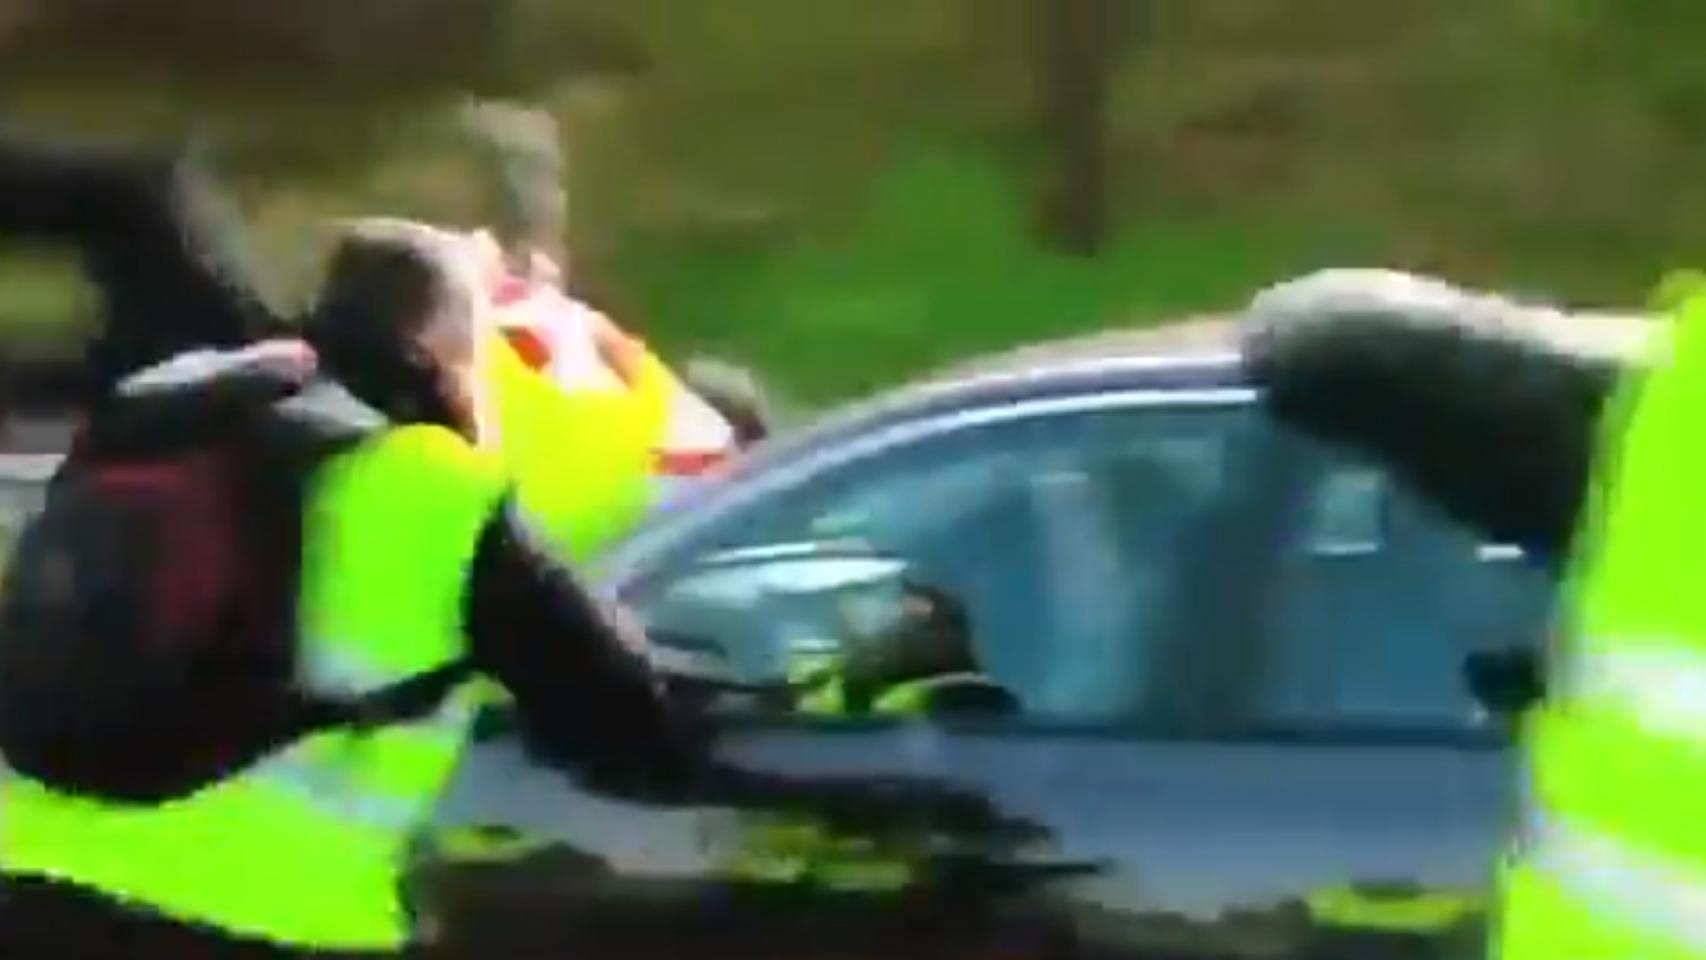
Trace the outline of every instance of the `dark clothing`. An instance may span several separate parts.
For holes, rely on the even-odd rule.
[[[102,299],[103,328],[88,352],[85,398],[99,396],[122,375],[196,346],[236,346],[282,326],[264,304],[233,243],[238,234],[224,225],[217,194],[186,158],[160,159],[100,149],[38,144],[0,135],[0,237],[74,248]]]
[[[1572,352],[1542,336],[1514,328],[1481,328],[1448,316],[1412,315],[1400,310],[1358,309],[1324,313],[1301,322],[1253,323],[1243,351],[1253,381],[1264,389],[1264,403],[1280,418],[1307,432],[1377,458],[1453,515],[1497,542],[1514,543],[1554,569],[1564,562],[1585,499],[1600,413],[1623,371],[1615,359]]]
[[[89,422],[70,458],[169,451],[177,446],[238,435],[258,453],[254,508],[280,520],[287,533],[269,544],[294,566],[300,551],[300,522],[313,473],[327,458],[387,426],[387,420],[335,383],[322,380],[283,398],[222,397],[210,407],[202,398],[186,406],[168,392],[146,403],[118,402],[115,387],[124,376],[190,349],[243,345],[277,327],[240,271],[215,255],[215,243],[193,200],[195,185],[182,165],[38,148],[0,139],[0,234],[73,245],[81,251],[105,301],[106,317],[88,361]],[[536,753],[605,790],[648,795],[676,790],[694,766],[698,751],[643,659],[624,645],[602,610],[570,571],[548,553],[507,504],[489,519],[470,569],[465,614],[471,661],[514,692],[523,732]],[[199,931],[128,912],[71,889],[8,878],[8,896],[0,910],[0,957],[291,957],[295,954],[238,944],[213,931]]]
[[[88,364],[94,410],[79,449],[89,453],[166,448],[256,425],[241,395],[175,409],[172,402],[111,404],[112,389],[123,376],[192,349],[243,345],[284,326],[264,306],[234,249],[235,225],[211,215],[212,187],[184,160],[163,160],[98,149],[38,145],[0,136],[0,235],[72,245],[82,253],[104,301],[105,316]],[[605,616],[572,574],[545,549],[512,509],[492,517],[471,570],[467,613],[473,660],[514,692],[524,731],[543,758],[582,769],[613,787],[649,763],[687,755],[666,702],[646,665],[620,642]],[[367,401],[324,379],[276,404],[260,422],[255,445],[264,457],[262,509],[278,517],[300,517],[309,475],[322,460],[387,423]],[[294,538],[280,537],[275,547],[288,553],[299,548]]]
[[[115,901],[67,885],[32,879],[8,878],[0,888],[0,955],[10,960],[140,960],[145,957],[166,960],[371,960],[398,955],[309,953],[251,941],[238,941],[210,929],[174,922],[145,911],[128,909]]]
[[[494,677],[514,694],[524,735],[539,757],[610,790],[652,793],[687,773],[694,743],[675,718],[646,663],[620,641],[605,612],[508,501],[484,526],[470,569],[464,614],[472,667]],[[258,392],[265,384],[209,391],[174,387],[219,369],[216,359],[184,366],[182,380],[156,380],[156,389],[145,395],[128,394],[91,421],[71,459],[168,454],[199,443],[239,444],[246,450],[248,512],[277,522],[259,524],[264,539],[244,559],[287,588],[270,592],[277,609],[268,619],[288,623],[293,615],[301,517],[308,502],[313,474],[324,461],[388,426],[386,421],[332,381],[320,380],[278,401]]]
[[[679,795],[696,769],[701,744],[683,714],[670,709],[648,665],[617,638],[606,615],[568,567],[553,559],[545,543],[511,507],[494,517],[481,536],[470,583],[467,624],[475,663],[514,694],[525,742],[546,763],[576,770],[587,785],[617,794],[662,797]]]

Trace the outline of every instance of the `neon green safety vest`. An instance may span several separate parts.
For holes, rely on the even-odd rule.
[[[652,387],[640,397],[594,390],[566,391],[545,376],[529,368],[512,346],[501,337],[493,337],[486,354],[485,381],[494,396],[498,430],[498,457],[512,477],[516,499],[558,555],[579,563],[590,563],[638,524],[655,503],[660,490],[651,473],[654,437],[662,432],[666,408],[658,388]],[[478,682],[482,702],[496,707],[512,699],[494,682],[483,679]],[[647,380],[660,377],[661,364],[649,363]]]
[[[519,503],[540,522],[544,533],[558,553],[581,563],[595,557],[634,528],[654,504],[660,489],[651,472],[655,435],[661,432],[664,412],[661,402],[641,402],[626,394],[564,390],[544,376],[528,368],[508,343],[496,338],[487,356],[487,381],[494,391],[498,421],[498,454],[513,477]]]
[[[150,808],[120,807],[67,795],[13,774],[0,781],[0,871],[68,881],[185,921],[209,925],[231,935],[320,950],[392,950],[406,943],[409,928],[398,890],[407,842],[428,816],[468,737],[473,708],[464,688],[427,718],[366,733],[330,732],[303,739],[237,776],[177,801]],[[437,427],[413,426],[382,433],[321,467],[306,513],[299,609],[303,680],[324,692],[373,689],[442,665],[464,654],[463,603],[465,578],[480,532],[502,496],[501,475],[457,436]]]
[[[1630,382],[1610,411],[1587,525],[1576,548],[1571,633],[1552,657],[1549,698],[1529,720],[1526,810],[1516,850],[1505,868],[1495,935],[1498,956],[1506,960],[1702,960],[1706,955],[1706,619],[1706,298],[1696,294],[1675,310],[1669,350],[1648,374]]]

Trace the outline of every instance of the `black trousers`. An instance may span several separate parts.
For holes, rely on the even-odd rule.
[[[176,922],[69,885],[36,879],[7,877],[0,881],[0,956],[8,960],[266,960],[395,960],[400,954],[358,954],[305,951],[231,938],[213,929]]]

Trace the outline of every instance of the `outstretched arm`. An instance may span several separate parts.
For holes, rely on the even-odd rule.
[[[523,738],[535,755],[605,792],[663,800],[683,794],[700,772],[705,744],[685,714],[675,708],[635,641],[566,566],[559,562],[513,507],[495,516],[481,537],[468,588],[467,624],[476,663],[502,683],[514,697]]]
[[[90,351],[90,387],[102,392],[124,375],[191,348],[240,345],[277,330],[278,324],[256,292],[252,279],[232,250],[237,225],[221,217],[212,188],[187,161],[90,147],[39,143],[0,133],[0,237],[67,246],[78,252],[103,302],[103,325]]]
[[[1366,452],[1391,466],[1446,509],[1494,539],[1517,543],[1549,564],[1561,563],[1582,506],[1602,408],[1622,371],[1641,362],[1648,327],[1639,317],[1576,317],[1457,290],[1436,281],[1382,271],[1328,271],[1272,288],[1255,298],[1247,313],[1246,363],[1275,414],[1312,434]]]

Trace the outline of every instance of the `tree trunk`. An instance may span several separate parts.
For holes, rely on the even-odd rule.
[[[1044,199],[1045,228],[1052,243],[1067,252],[1089,255],[1100,251],[1108,232],[1106,149],[1110,70],[1107,0],[1037,0],[1042,124],[1053,161]]]

